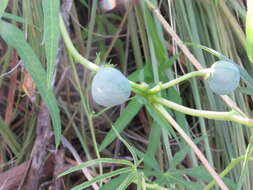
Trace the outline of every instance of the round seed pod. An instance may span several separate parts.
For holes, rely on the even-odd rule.
[[[231,93],[239,86],[240,78],[240,73],[238,67],[234,63],[226,61],[216,61],[211,67],[210,75],[209,76],[207,80],[209,86],[211,90],[215,93],[219,95],[223,95]]]
[[[100,69],[95,75],[92,82],[91,91],[92,96],[94,101],[98,104],[106,107],[118,105],[124,103],[129,97],[131,93],[131,86],[128,79],[118,70],[114,68],[109,67],[105,67],[105,68]]]

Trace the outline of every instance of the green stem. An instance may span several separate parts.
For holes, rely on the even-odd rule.
[[[78,53],[78,52],[74,46],[69,36],[65,26],[64,22],[62,18],[62,16],[60,16],[60,29],[65,45],[69,52],[72,57],[78,62],[89,69],[93,71],[97,71],[101,68],[99,66],[91,62]],[[142,85],[134,83],[135,82],[129,81],[134,92],[138,94],[146,94],[147,92],[147,88]]]
[[[245,159],[245,156],[241,156],[237,158],[232,160],[228,166],[227,165],[226,169],[219,174],[222,178],[223,177],[227,175],[239,162]],[[204,189],[205,190],[210,190],[216,183],[214,180],[210,182]],[[253,161],[253,159],[251,158],[248,160]]]
[[[208,161],[203,154],[191,139],[177,123],[173,118],[166,110],[162,105],[158,104],[153,104],[154,108],[167,120],[180,135],[187,143],[192,149],[196,154],[199,159],[203,164],[204,166],[217,183],[220,187],[223,190],[228,190],[228,188],[224,183],[220,177],[215,171],[209,163]]]
[[[79,80],[76,68],[75,67],[73,61],[70,56],[70,61],[73,71],[73,75],[76,82],[77,87],[77,91],[79,92],[81,99],[81,103],[82,105],[87,118],[89,128],[91,132],[91,136],[94,147],[94,149],[96,156],[98,159],[101,158],[98,148],[98,145],[96,140],[95,131],[92,118],[93,115],[91,114],[89,109],[88,108],[87,104],[85,100],[84,94],[82,88],[82,86]],[[101,171],[103,170],[101,169],[100,169]],[[100,168],[102,168],[101,166]]]
[[[81,55],[79,53],[74,46],[69,36],[64,23],[62,16],[60,14],[60,29],[62,37],[67,48],[71,55],[75,60],[89,69],[93,71],[97,71],[101,68],[100,67],[86,59]]]
[[[163,84],[159,84],[155,86],[155,87],[150,90],[151,95],[152,94],[155,94],[167,88],[169,88],[181,82],[191,78],[193,77],[202,76],[207,76],[208,73],[210,69],[203,69],[199,71],[194,71],[184,75],[180,77]]]
[[[129,81],[132,88],[132,91],[136,93],[137,94],[143,95],[147,95],[149,91],[148,90],[148,85],[146,86],[142,84],[138,84],[131,81]]]
[[[242,188],[246,174],[247,174],[248,166],[247,168],[248,164],[248,161],[251,155],[252,155],[253,149],[252,150],[253,144],[253,134],[251,136],[250,141],[250,143],[248,144],[246,152],[244,156],[245,157],[244,160],[242,167],[241,172],[239,179],[237,183],[237,188],[235,189],[239,190],[242,189]],[[251,135],[253,133],[252,132],[252,129],[251,131]]]
[[[210,119],[225,120],[233,121],[250,127],[253,127],[253,123],[252,119],[246,118],[239,115],[238,114],[236,111],[224,112],[217,112],[213,111],[199,110],[190,108],[177,104],[173,102],[157,96],[154,96],[152,99],[153,102],[158,103],[167,107],[183,113],[188,115],[202,117]]]

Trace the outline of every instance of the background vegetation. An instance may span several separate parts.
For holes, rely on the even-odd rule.
[[[253,66],[247,57],[245,34],[246,2],[242,0],[171,0],[151,1],[160,11],[162,18],[157,17],[153,10],[148,7],[145,1],[116,1],[117,5],[113,10],[106,10],[101,3],[110,1],[86,0],[63,0],[60,6],[59,1],[42,0],[4,0],[0,12],[4,19],[0,23],[0,89],[0,164],[0,189],[69,189],[88,180],[95,179],[91,189],[202,189],[213,180],[191,149],[179,134],[172,129],[168,122],[148,106],[144,105],[141,98],[132,98],[124,105],[116,106],[106,110],[94,103],[90,95],[90,89],[93,73],[73,60],[60,37],[58,13],[60,11],[66,23],[67,29],[75,47],[88,61],[100,63],[109,62],[114,65],[133,81],[139,83],[144,82],[152,86],[160,81],[165,82],[195,70],[200,64],[204,69],[210,66],[218,59],[196,47],[189,48],[196,60],[189,59],[189,54],[177,47],[180,42],[192,42],[212,48],[233,60],[252,74]],[[246,149],[251,141],[251,130],[243,125],[229,121],[208,120],[200,117],[188,116],[176,111],[168,110],[182,128],[195,142],[218,173],[227,171],[223,180],[230,189],[253,189],[252,174],[252,165],[242,156],[248,153],[250,162],[251,151]],[[230,109],[220,96],[214,95],[200,78],[195,78],[162,92],[164,98],[185,106],[203,110],[226,111]],[[229,96],[247,116],[252,118],[252,96],[245,94],[242,88]],[[91,167],[65,176],[61,178],[56,178],[61,172],[88,160]],[[163,28],[166,20],[179,38]],[[51,115],[54,138],[50,124],[49,114]],[[119,131],[120,135],[112,129],[113,125]],[[125,166],[132,166],[131,170],[126,170]],[[96,179],[100,176],[110,178]],[[114,160],[100,158],[116,158]],[[55,144],[59,145],[56,152]],[[110,174],[117,176],[111,178]],[[134,168],[138,164],[138,170]]]

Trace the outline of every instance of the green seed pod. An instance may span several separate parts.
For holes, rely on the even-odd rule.
[[[128,80],[119,70],[110,67],[106,67],[101,69],[96,73],[96,74],[93,79],[91,89],[91,93],[94,100],[97,104],[107,107],[108,106],[113,106],[121,104],[125,102],[129,97],[131,93],[131,86]]]
[[[236,64],[226,61],[216,61],[211,67],[210,75],[209,76],[207,80],[209,86],[211,90],[215,93],[219,95],[223,95],[231,93],[239,86],[240,78],[240,73],[238,68],[236,65]]]

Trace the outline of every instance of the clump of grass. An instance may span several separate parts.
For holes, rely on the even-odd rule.
[[[17,1],[13,1],[13,8],[5,0],[0,7],[0,14],[3,18],[0,23],[0,35],[7,44],[2,59],[0,85],[4,91],[0,97],[13,101],[4,104],[4,113],[8,109],[9,115],[0,120],[0,133],[3,139],[0,149],[0,157],[6,170],[17,167],[8,167],[8,163],[13,157],[16,165],[30,159],[27,155],[31,155],[31,167],[23,181],[31,181],[30,171],[35,170],[37,166],[33,164],[39,140],[43,112],[51,115],[55,142],[41,142],[42,145],[49,145],[68,150],[64,156],[59,150],[52,156],[56,158],[64,158],[64,162],[55,163],[55,171],[49,170],[54,177],[52,186],[63,187],[63,183],[56,177],[61,173],[56,168],[73,167],[59,176],[74,173],[63,178],[67,189],[83,189],[92,185],[93,189],[212,189],[216,183],[222,189],[251,189],[252,185],[251,179],[252,173],[248,166],[252,155],[251,136],[252,125],[251,100],[246,94],[252,94],[252,79],[249,74],[252,69],[250,62],[241,58],[248,56],[251,60],[251,30],[247,25],[247,53],[245,49],[245,37],[241,27],[241,21],[235,16],[238,11],[241,17],[245,17],[245,5],[238,1],[226,1],[208,2],[183,0],[179,1],[130,1],[127,5],[122,4],[109,12],[103,12],[98,1],[85,2],[87,1],[74,2],[71,10],[63,6],[60,14],[60,1],[46,1],[24,1],[21,8]],[[103,109],[93,102],[90,93],[93,76],[105,63],[111,63],[129,78],[133,93],[129,101],[123,105]],[[212,92],[200,77],[208,77],[209,67],[218,59],[214,57],[224,60],[237,62],[243,81],[241,87],[229,96],[218,96]],[[30,101],[31,97],[23,97],[21,89],[23,70],[14,68],[19,75],[5,74],[7,70],[16,64],[15,53],[11,46],[15,48],[24,66],[32,78],[31,84],[35,83],[38,92],[35,101]],[[37,154],[44,161],[52,154],[43,147],[43,154]],[[14,25],[14,21],[22,22],[20,30]],[[38,106],[42,100],[47,106],[47,110]],[[64,52],[60,36],[60,30],[66,48]],[[85,177],[74,174],[81,169]],[[14,94],[9,92],[15,86],[19,86]],[[40,168],[47,166],[47,162],[41,162]],[[46,127],[50,132],[49,121],[45,121]],[[40,181],[42,175],[38,174],[36,179]],[[65,1],[70,6],[73,1]],[[11,19],[12,23],[7,22],[6,18]],[[36,12],[32,11],[32,7],[36,7]],[[251,16],[249,8],[247,18]],[[47,135],[43,129],[41,135]],[[80,22],[88,24],[81,26]],[[58,14],[64,17],[59,19]],[[18,8],[23,10],[18,13]]]

